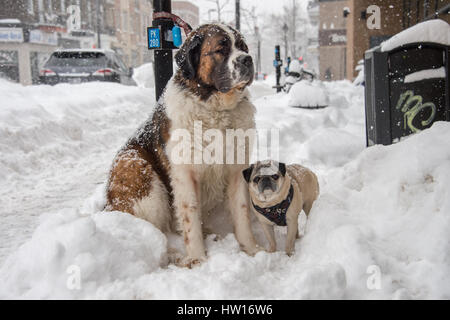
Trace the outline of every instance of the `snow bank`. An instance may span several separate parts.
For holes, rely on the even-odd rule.
[[[136,88],[130,88],[112,83],[89,83],[81,85],[60,84],[54,87],[46,86],[32,86],[26,87],[0,79],[0,95],[2,99],[2,106],[0,110],[0,152],[2,156],[0,160],[0,180],[6,179],[16,173],[22,175],[42,170],[49,162],[64,153],[65,157],[78,158],[80,152],[92,150],[93,141],[100,140],[106,144],[111,141],[108,130],[120,130],[120,127],[111,127],[110,119],[119,113],[123,115],[122,126],[129,120],[128,116],[135,118],[136,107],[148,103],[151,107],[153,92]]]
[[[299,81],[293,85],[289,93],[289,100],[288,105],[292,107],[323,107],[328,105],[328,95],[325,91],[323,87],[321,82],[317,81],[312,82],[306,81]]]
[[[77,85],[64,84],[53,86],[25,86],[0,79],[0,94],[1,98],[0,119],[0,266],[7,255],[30,237],[37,224],[37,217],[43,213],[66,208],[78,207],[81,200],[91,194],[105,179],[113,157],[120,147],[136,129],[152,110],[154,103],[154,90],[109,83],[89,83]]]
[[[450,25],[443,20],[439,19],[434,19],[432,20],[426,21],[415,25],[395,35],[391,38],[381,44],[381,51],[389,51],[407,44],[419,42],[432,42],[450,46]]]
[[[11,296],[39,299],[55,297],[62,298],[82,298],[84,293],[93,292],[104,284],[125,279],[131,276],[139,276],[156,270],[165,259],[167,241],[165,236],[157,229],[144,221],[122,213],[100,213],[83,217],[73,211],[61,211],[45,221],[36,229],[31,240],[24,245],[8,259],[1,270],[2,277],[0,281],[0,299]]]
[[[148,63],[140,66],[134,69],[133,75],[133,79],[137,84],[139,87],[152,88],[154,87],[154,72],[153,65],[152,63]]]
[[[289,96],[284,93],[258,96],[258,92],[265,92],[270,88],[251,88],[257,108],[257,127],[262,128],[280,128],[280,161],[302,163],[318,173],[321,193],[305,226],[304,215],[300,216],[302,239],[296,241],[296,254],[290,258],[281,251],[272,254],[261,252],[251,258],[241,251],[232,233],[214,242],[214,235],[207,238],[208,261],[191,270],[167,264],[166,251],[174,243],[183,243],[181,237],[163,235],[148,223],[124,213],[101,213],[104,202],[104,185],[93,182],[103,182],[114,153],[136,124],[134,118],[144,119],[143,112],[151,113],[144,103],[149,90],[130,87],[90,85],[45,87],[22,87],[15,85],[8,90],[0,86],[8,96],[9,107],[2,111],[12,123],[8,128],[21,136],[20,129],[37,126],[37,134],[25,136],[23,142],[37,142],[30,152],[50,153],[45,166],[35,166],[45,173],[36,172],[32,161],[29,165],[32,170],[21,168],[27,164],[19,157],[27,154],[19,142],[14,149],[12,143],[5,144],[11,154],[15,154],[19,164],[16,172],[5,173],[7,181],[0,181],[0,191],[8,190],[16,198],[22,193],[40,198],[36,203],[31,196],[15,203],[16,210],[9,221],[19,220],[28,225],[22,213],[38,215],[46,213],[31,237],[7,259],[0,269],[0,298],[31,298],[228,299],[271,299],[352,298],[375,299],[431,298],[450,299],[450,240],[450,194],[448,184],[450,180],[450,123],[437,122],[431,127],[394,145],[365,148],[363,88],[354,86],[348,81],[324,83],[325,90],[329,96],[329,108],[315,110],[288,108]],[[69,134],[51,135],[44,130],[47,123],[54,123],[56,128],[77,127],[82,132],[80,145],[89,142],[92,146],[69,151],[78,144]],[[278,249],[282,250],[286,228],[276,228]],[[130,122],[116,133],[111,127],[120,127],[120,121]],[[40,131],[49,135],[38,145]],[[262,245],[261,231],[256,223],[255,230]],[[77,270],[80,276],[80,288],[75,287]],[[106,97],[98,97],[99,88],[108,93]],[[1,225],[5,224],[4,207],[2,203]],[[17,108],[19,116],[15,119],[11,108]],[[82,187],[89,196],[78,191],[77,186]],[[1,115],[2,126],[9,124]],[[68,202],[66,197],[72,194],[75,198]],[[3,231],[0,239],[3,246],[5,235]],[[106,127],[94,125],[98,121]],[[15,206],[6,204],[12,211]],[[17,184],[9,189],[7,184]],[[110,137],[111,143],[103,142]]]
[[[172,266],[155,269],[164,261],[165,237],[149,224],[126,214],[117,213],[97,214],[87,217],[65,212],[52,216],[37,229],[31,240],[10,257],[0,272],[4,297],[35,298],[95,298],[246,299],[377,298],[450,298],[450,284],[447,276],[450,263],[448,233],[450,229],[450,196],[447,184],[450,178],[450,149],[446,148],[450,142],[450,123],[436,123],[432,128],[392,146],[386,147],[380,146],[369,148],[342,168],[337,168],[321,179],[321,196],[314,207],[306,227],[306,235],[296,243],[296,253],[291,259],[282,252],[271,254],[262,252],[251,258],[240,251],[238,243],[231,234],[219,241],[207,240],[208,261],[191,270]],[[74,265],[80,267],[82,283],[80,291],[66,288],[71,275],[67,268]],[[380,270],[380,287],[368,287],[367,283],[374,270]],[[279,238],[285,229],[277,228]]]

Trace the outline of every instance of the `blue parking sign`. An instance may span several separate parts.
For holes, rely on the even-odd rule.
[[[148,27],[148,49],[157,49],[161,48],[160,28],[158,27]]]

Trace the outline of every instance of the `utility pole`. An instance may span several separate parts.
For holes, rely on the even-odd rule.
[[[286,23],[285,23],[282,28],[284,33],[284,41],[285,51],[284,49],[285,53],[285,61],[287,61],[288,53],[288,48],[287,33],[289,29]]]
[[[261,72],[261,39],[259,31],[259,29],[256,25],[255,28],[255,34],[257,41],[257,50],[256,73],[259,75]]]
[[[173,62],[172,64],[173,56],[172,49],[176,49],[172,43],[171,47],[167,46],[163,46],[159,49],[154,50],[154,62],[155,84],[155,88],[156,100],[158,101],[164,90],[173,73]],[[160,27],[162,38],[166,31],[171,30],[174,25],[171,19],[158,19],[152,21],[152,26],[156,27]],[[153,0],[153,8],[154,12],[164,12],[171,13],[171,0]],[[166,40],[162,40],[163,43],[166,43]]]
[[[291,53],[294,59],[295,58],[297,57],[296,52],[296,27],[297,11],[296,0],[293,0],[293,11],[292,32],[293,37],[292,38],[292,42]]]
[[[236,24],[236,28],[239,32],[240,30],[240,0],[236,0],[235,5]]]
[[[100,10],[100,0],[96,0],[96,7],[97,25],[97,46],[100,50],[101,46],[101,27]]]

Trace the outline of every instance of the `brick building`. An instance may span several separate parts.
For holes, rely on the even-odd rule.
[[[401,31],[418,23],[428,19],[438,18],[450,22],[449,13],[450,5],[447,0],[394,0],[390,1],[380,0],[319,0],[320,6],[319,49],[320,79],[325,80],[337,80],[346,79],[353,80],[356,75],[355,68],[359,60],[363,59],[364,52]],[[368,28],[367,23],[372,14],[366,10],[372,5],[377,6],[380,10],[380,28]]]
[[[112,19],[114,19],[116,32],[115,34],[117,41],[111,44],[111,48],[120,54],[128,65],[133,67],[138,66],[144,63],[152,60],[152,56],[147,47],[147,27],[151,26],[152,16],[152,0],[110,0],[115,3],[110,14]]]
[[[319,60],[320,80],[338,80],[346,78],[347,40],[347,19],[343,16],[343,11],[349,4],[349,0],[319,0],[320,7],[319,8]]]

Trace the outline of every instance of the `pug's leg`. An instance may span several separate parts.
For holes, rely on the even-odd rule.
[[[242,176],[242,169],[240,169],[234,171],[231,176],[230,182],[227,189],[228,201],[228,206],[230,210],[234,227],[235,236],[240,245],[245,252],[250,255],[255,255],[260,249],[255,240],[251,227],[249,212],[249,197],[248,188]]]
[[[288,217],[287,222],[287,234],[286,245],[285,250],[287,255],[291,256],[293,253],[295,247],[295,243],[296,237],[298,233],[298,213],[297,215],[293,215],[295,216],[291,218]]]
[[[274,231],[274,227],[261,221],[261,223],[263,230],[264,233],[269,242],[269,247],[268,252],[270,252],[271,253],[276,251],[276,243]]]

